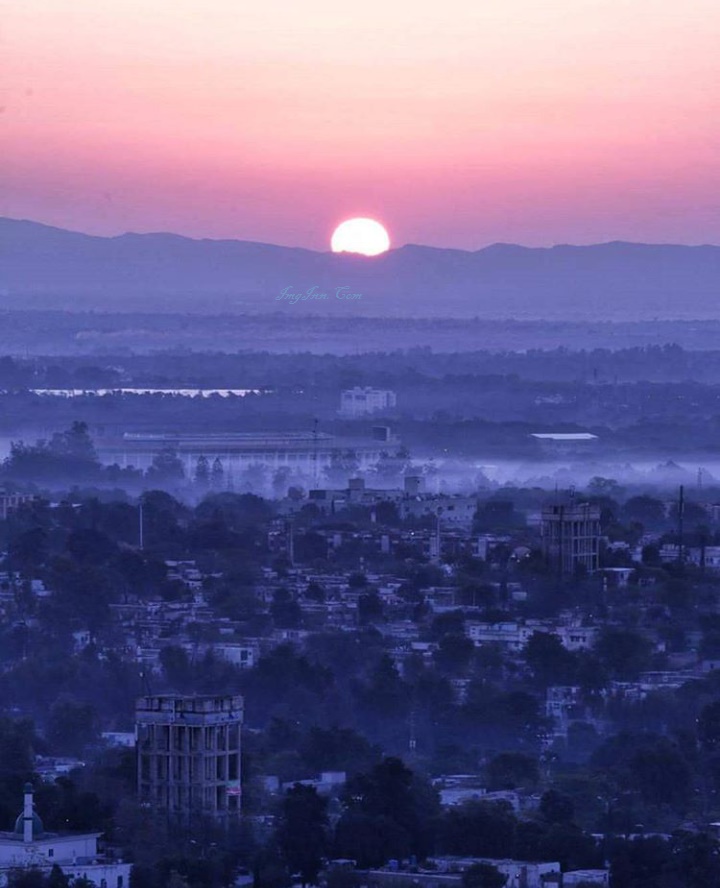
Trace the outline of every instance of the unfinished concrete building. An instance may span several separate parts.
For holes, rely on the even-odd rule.
[[[542,509],[542,532],[544,553],[547,561],[561,573],[575,574],[580,571],[595,572],[599,567],[600,521],[600,508],[596,504],[570,502],[549,505]]]
[[[149,804],[172,818],[187,823],[202,817],[212,818],[226,824],[239,814],[241,798],[241,770],[240,759],[243,700],[242,696],[192,696],[161,695],[140,698],[136,705],[136,725],[138,768],[138,792],[141,803]]]

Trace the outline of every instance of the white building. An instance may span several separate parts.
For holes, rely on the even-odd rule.
[[[556,884],[560,881],[560,862],[520,861],[509,859],[436,857],[428,859],[437,869],[438,873],[462,873],[476,863],[485,863],[495,867],[502,875],[506,876],[506,886],[524,886],[524,888],[541,888],[554,878]]]
[[[465,627],[465,633],[477,647],[486,644],[497,644],[511,652],[518,652],[523,650],[532,636],[536,632],[556,635],[566,649],[573,651],[590,649],[594,646],[597,636],[597,630],[593,627],[584,627],[574,622],[569,625],[556,623],[551,621],[530,620],[526,622],[508,621],[493,623],[477,621],[467,621]]]
[[[355,418],[396,408],[397,403],[396,393],[390,390],[383,390],[366,387],[356,387],[341,392],[340,415],[349,418]]]
[[[131,864],[107,859],[98,851],[97,841],[101,833],[77,834],[59,834],[45,832],[43,824],[33,807],[33,790],[30,784],[25,785],[23,810],[18,817],[13,832],[0,832],[0,886],[7,886],[9,871],[20,868],[24,869],[37,868],[48,873],[57,864],[66,875],[72,878],[86,878],[99,888],[129,888]]]
[[[566,871],[563,875],[563,886],[589,885],[606,886],[610,885],[610,874],[609,870],[603,869],[593,869],[591,870],[586,870]]]

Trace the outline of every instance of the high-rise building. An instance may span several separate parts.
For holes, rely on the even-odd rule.
[[[574,574],[581,570],[592,572],[599,569],[600,506],[587,503],[577,503],[572,500],[568,503],[547,505],[542,511],[542,526],[543,548],[546,559],[562,573]]]
[[[141,803],[147,803],[171,817],[187,823],[198,817],[210,817],[224,824],[239,814],[241,797],[241,728],[243,720],[243,698],[239,696],[202,696],[186,697],[171,695],[143,697],[136,702],[136,726],[138,765],[138,792]]]

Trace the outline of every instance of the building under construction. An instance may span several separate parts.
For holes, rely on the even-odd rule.
[[[542,511],[542,527],[543,549],[546,560],[561,573],[574,574],[584,571],[593,572],[599,569],[600,513],[600,506],[588,503],[578,503],[571,499],[568,503],[547,505]]]
[[[138,790],[140,802],[151,806],[186,824],[204,816],[226,824],[239,814],[241,798],[241,728],[243,720],[243,698],[239,696],[209,696],[181,697],[172,695],[142,697],[136,703],[136,727],[138,766]]]

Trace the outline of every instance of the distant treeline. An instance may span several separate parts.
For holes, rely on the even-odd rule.
[[[480,347],[492,352],[523,352],[533,349],[552,350],[561,347],[573,350],[623,349],[676,343],[687,349],[714,350],[717,346],[720,322],[715,320],[591,321],[552,321],[521,319],[380,318],[366,317],[323,317],[293,310],[254,314],[111,313],[14,309],[4,311],[0,335],[0,351],[13,354],[120,355],[166,353],[173,350],[186,353],[206,351],[233,354],[241,350],[273,352],[354,355],[366,351],[374,352],[431,348],[438,352],[474,352]],[[66,304],[67,298],[58,296],[58,304]]]

